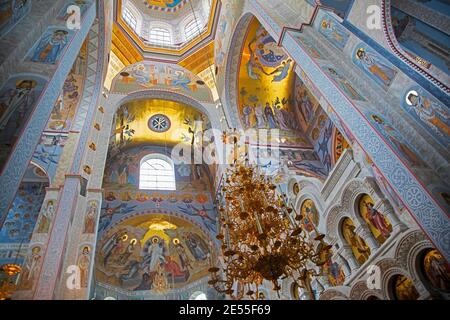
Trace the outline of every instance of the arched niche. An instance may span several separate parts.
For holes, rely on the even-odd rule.
[[[428,248],[423,250],[418,254],[416,263],[417,273],[419,278],[427,289],[431,294],[433,298],[442,299],[448,299],[450,296],[450,265],[440,253],[434,248]]]
[[[340,223],[340,233],[342,238],[347,245],[350,246],[352,252],[357,262],[361,265],[365,263],[369,258],[371,254],[371,251],[365,240],[359,236],[355,230],[356,228],[354,223],[352,219],[348,217],[344,217]]]
[[[388,293],[390,298],[394,300],[417,300],[420,296],[419,292],[418,292],[414,283],[408,276],[401,274],[395,274],[389,279],[388,286],[389,289]]]
[[[368,226],[373,236],[379,244],[383,244],[391,234],[393,230],[392,224],[386,216],[382,213],[375,209],[375,205],[374,201],[370,195],[366,194],[362,194],[357,198],[356,205],[356,211]]]
[[[205,231],[201,225],[174,212],[169,213],[147,212],[137,212],[119,220],[106,232],[100,235],[98,239],[95,261],[95,278],[97,282],[112,288],[119,292],[132,293],[144,296],[149,295],[166,296],[176,292],[192,292],[190,288],[207,277],[212,257],[216,255],[216,248],[212,243],[211,236]]]

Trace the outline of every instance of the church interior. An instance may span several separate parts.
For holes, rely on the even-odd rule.
[[[0,0],[0,300],[450,300],[450,2],[439,0]]]

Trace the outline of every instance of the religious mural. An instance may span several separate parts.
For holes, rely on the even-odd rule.
[[[77,266],[79,267],[80,273],[80,287],[82,288],[86,288],[88,287],[89,277],[89,269],[91,262],[91,249],[89,245],[83,245],[80,249],[79,255],[77,259]]]
[[[140,90],[151,89],[166,89],[190,96],[200,101],[212,101],[212,95],[208,87],[200,78],[189,71],[177,65],[147,61],[138,63],[126,67],[115,77],[111,88],[111,92],[117,92],[126,93]]]
[[[324,167],[319,157],[312,147],[311,149],[279,149],[280,158],[286,161],[288,168],[298,174],[317,178],[321,180],[325,180],[327,176],[328,172]]]
[[[341,230],[344,238],[347,243],[351,248],[352,252],[359,264],[363,264],[370,257],[371,251],[364,239],[361,238],[355,231],[356,228],[353,222],[350,218],[345,218],[342,223]]]
[[[217,88],[222,88],[223,84],[224,84],[226,63],[226,54],[232,38],[234,29],[238,21],[239,15],[239,10],[242,10],[243,2],[239,0],[222,0],[221,15],[218,23],[215,40],[215,60],[216,72]]]
[[[339,49],[342,50],[345,46],[349,40],[350,34],[336,19],[326,12],[321,10],[319,11],[315,21],[317,20],[316,27],[321,34],[330,42]]]
[[[86,234],[94,234],[96,229],[96,225],[97,217],[99,210],[98,206],[98,202],[94,200],[92,200],[88,202],[88,206],[86,211],[85,218],[83,226],[83,233]]]
[[[412,280],[409,278],[403,275],[397,275],[393,277],[392,281],[393,295],[395,300],[417,300],[420,296]]]
[[[242,57],[240,62],[238,86],[239,90],[238,106],[239,112],[244,129],[254,128],[259,129],[278,129],[284,145],[306,144],[299,132],[301,128],[294,111],[295,95],[291,93],[294,86],[295,76],[293,69],[294,64],[292,60],[260,24],[257,20],[253,19],[249,25],[243,47]]]
[[[27,255],[25,262],[22,267],[22,271],[19,275],[19,282],[18,289],[21,290],[31,290],[37,278],[41,263],[42,263],[43,255],[44,253],[42,249],[42,246],[38,245],[33,245],[30,249],[30,254]]]
[[[333,164],[336,164],[345,150],[347,149],[351,149],[351,147],[345,138],[340,131],[336,128],[335,127],[334,134],[333,146],[332,150],[334,150],[333,155]]]
[[[374,81],[385,89],[389,87],[396,75],[397,71],[393,65],[372,48],[366,44],[362,42],[355,47],[352,58],[353,62],[370,77]]]
[[[319,220],[319,216],[318,211],[314,203],[311,199],[306,199],[302,204],[300,209],[300,213],[303,218],[301,221],[302,228],[308,232],[309,233],[313,232],[317,228]]]
[[[46,83],[46,80],[36,75],[31,75],[22,74],[11,77],[3,86],[0,90],[0,167],[4,165],[26,121],[30,116],[37,101]]]
[[[375,126],[379,133],[393,146],[397,153],[401,155],[411,166],[418,167],[424,167],[425,165],[418,155],[414,147],[409,144],[401,135],[398,131],[383,118],[379,115],[374,114],[370,114],[369,119]]]
[[[3,225],[0,230],[0,243],[18,243],[23,242],[27,243],[30,241],[45,196],[45,189],[48,183],[36,182],[22,182]]]
[[[154,293],[164,293],[170,290],[177,289],[208,275],[208,269],[210,265],[211,245],[203,233],[198,227],[183,219],[171,216],[157,215],[141,215],[124,220],[102,235],[97,245],[96,258],[96,280],[131,291],[150,291]]]
[[[358,206],[361,217],[365,220],[369,227],[376,240],[381,244],[385,242],[390,235],[392,231],[392,226],[390,222],[386,216],[374,208],[374,201],[369,195],[365,194],[360,198]]]
[[[304,133],[306,133],[308,130],[312,120],[318,107],[320,107],[319,103],[313,94],[309,90],[304,83],[300,78],[301,77],[296,76],[295,87],[295,98],[296,106],[294,109],[299,123]]]
[[[56,200],[48,200],[45,205],[44,205],[40,214],[40,218],[37,224],[36,233],[45,233],[45,234],[49,232],[52,221],[55,215],[56,209]]]
[[[82,97],[84,86],[84,81],[87,69],[87,62],[88,46],[89,38],[84,42],[68,76],[64,82],[61,95],[55,103],[49,120],[47,124],[46,131],[57,132],[68,132],[70,129],[75,116],[77,109]]]
[[[338,86],[343,92],[348,97],[353,100],[360,101],[365,101],[365,99],[352,85],[345,77],[341,75],[340,71],[339,71],[334,67],[328,66],[324,66],[324,70],[328,75]]]
[[[425,276],[431,286],[436,290],[442,293],[450,293],[450,265],[440,253],[435,249],[430,249],[425,253],[421,262],[421,266],[422,272]]]
[[[416,121],[419,124],[423,127],[440,143],[447,149],[450,142],[450,108],[444,105],[421,87],[416,85],[407,90],[403,97],[402,106]]]
[[[322,267],[327,280],[330,286],[339,286],[344,284],[345,278],[345,274],[342,266],[333,259],[333,252],[331,249],[322,251],[320,250],[325,243],[320,243],[317,250],[322,253],[321,261],[325,261]]]
[[[0,38],[6,34],[22,19],[30,12],[32,4],[32,0],[0,0]]]
[[[56,135],[52,133],[48,134],[44,132],[41,136],[32,158],[33,162],[43,168],[48,175],[51,181],[55,177],[60,157],[61,157],[65,144],[67,140],[67,136]]]
[[[64,27],[60,26],[49,26],[38,41],[33,47],[30,51],[27,57],[30,61],[48,64],[54,64],[58,61],[61,56],[74,33],[74,31]]]

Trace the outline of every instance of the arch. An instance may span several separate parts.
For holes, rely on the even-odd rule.
[[[394,31],[394,27],[392,23],[392,19],[391,4],[392,0],[381,0],[382,14],[382,20],[384,35],[387,43],[392,52],[413,69],[424,76],[433,83],[448,94],[450,93],[450,87],[446,83],[448,77],[443,76],[439,77],[435,70],[430,70],[432,65],[420,58],[413,57],[404,50],[400,45],[395,35]]]
[[[166,91],[190,97],[195,100],[212,104],[214,101],[212,93],[208,86],[199,77],[188,70],[180,66],[168,63],[147,61],[142,61],[124,68],[116,75],[112,81],[110,93],[129,94],[144,91],[148,92],[155,91]]]
[[[232,126],[238,128],[242,127],[239,117],[239,112],[237,104],[238,94],[237,82],[239,70],[239,61],[241,58],[242,45],[246,37],[246,32],[252,20],[255,16],[251,13],[247,12],[240,19],[237,23],[227,51],[228,55],[226,64],[225,75],[224,90],[227,114],[228,119]]]

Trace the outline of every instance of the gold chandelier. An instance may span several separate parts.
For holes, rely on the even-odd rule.
[[[227,294],[233,299],[242,299],[245,295],[252,299],[259,298],[259,286],[263,284],[263,279],[273,283],[273,289],[279,294],[280,287],[279,280],[290,277],[300,288],[304,288],[309,294],[311,299],[315,299],[311,287],[311,278],[320,275],[322,271],[317,271],[326,261],[327,254],[332,247],[323,241],[324,236],[316,231],[314,240],[296,223],[304,218],[297,214],[291,206],[287,205],[287,198],[285,194],[277,192],[277,188],[271,179],[261,174],[259,168],[249,166],[247,159],[244,164],[233,164],[226,172],[224,184],[218,195],[221,229],[217,237],[222,243],[223,267],[213,266],[209,269],[212,277],[208,283],[218,292]],[[295,212],[295,218],[290,214]]]
[[[21,267],[18,265],[14,263],[15,264],[5,264],[1,266],[1,271],[3,271],[6,276],[6,278],[1,281],[0,288],[0,300],[6,300],[11,299],[11,297],[13,293],[16,289],[17,287],[14,278],[17,274],[21,272]]]

